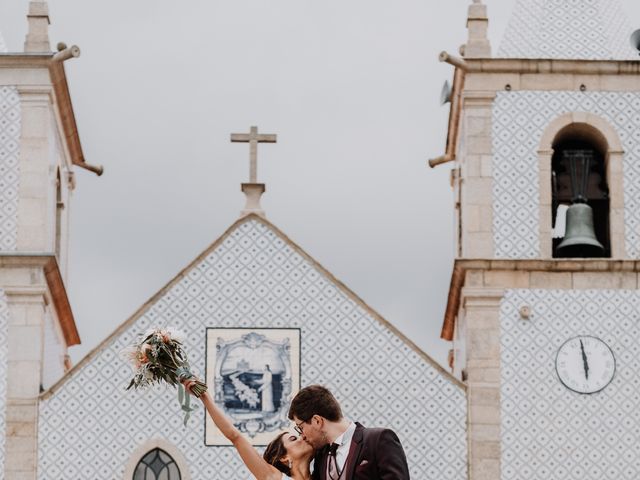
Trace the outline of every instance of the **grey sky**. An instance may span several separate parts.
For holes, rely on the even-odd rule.
[[[453,257],[452,206],[448,164],[431,171],[425,161],[444,152],[448,107],[438,106],[441,84],[452,76],[452,67],[436,60],[443,48],[454,54],[466,38],[466,1],[300,0],[108,0],[49,0],[52,47],[60,40],[81,46],[83,56],[66,64],[77,121],[87,161],[106,167],[102,178],[79,169],[73,205],[69,292],[83,344],[71,350],[75,362],[94,347],[236,220],[244,202],[239,185],[248,179],[248,146],[228,143],[230,132],[248,132],[249,125],[258,125],[262,133],[278,133],[278,144],[259,147],[258,179],[268,185],[262,204],[272,222],[440,363],[444,363],[449,345],[439,339]],[[28,0],[3,0],[0,4],[0,28],[12,52],[23,48]],[[515,0],[488,0],[491,45],[495,52]],[[640,5],[632,0],[623,0],[624,7],[640,28]]]

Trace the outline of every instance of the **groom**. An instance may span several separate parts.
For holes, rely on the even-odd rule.
[[[316,451],[313,476],[313,480],[361,480],[368,479],[391,480],[409,480],[408,467],[404,451],[396,434],[391,429],[366,428],[343,417],[339,403],[327,388],[319,385],[312,385],[301,389],[292,401],[288,416],[296,424],[295,429]]]

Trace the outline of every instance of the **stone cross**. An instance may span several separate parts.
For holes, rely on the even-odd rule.
[[[250,183],[257,183],[257,149],[258,143],[277,143],[277,134],[258,134],[258,130],[257,126],[251,126],[250,133],[247,134],[231,133],[231,142],[238,142],[249,143],[250,147]]]

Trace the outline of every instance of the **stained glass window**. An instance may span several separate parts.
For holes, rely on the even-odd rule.
[[[133,480],[181,480],[181,475],[178,466],[172,457],[163,450],[156,448],[146,454],[139,462],[134,471]]]

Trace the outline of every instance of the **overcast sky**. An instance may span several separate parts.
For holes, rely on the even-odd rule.
[[[449,345],[439,339],[453,259],[453,207],[449,182],[450,164],[429,170],[426,159],[444,153],[448,108],[438,104],[441,85],[452,76],[452,67],[436,60],[441,49],[455,54],[466,39],[466,1],[302,0],[108,0],[49,0],[52,49],[60,41],[81,46],[81,58],[65,62],[86,162],[105,166],[102,178],[77,168],[77,188],[73,199],[70,276],[68,290],[83,344],[70,350],[75,362],[107,336],[237,219],[245,201],[239,184],[248,180],[248,146],[228,143],[230,132],[246,132],[256,124],[263,133],[278,133],[278,144],[259,147],[258,179],[268,185],[263,203],[268,219],[435,359],[444,364]],[[0,0],[0,28],[11,51],[23,49],[28,0]],[[489,0],[490,36],[495,53],[515,0]],[[623,0],[627,13],[640,24],[640,2]]]

